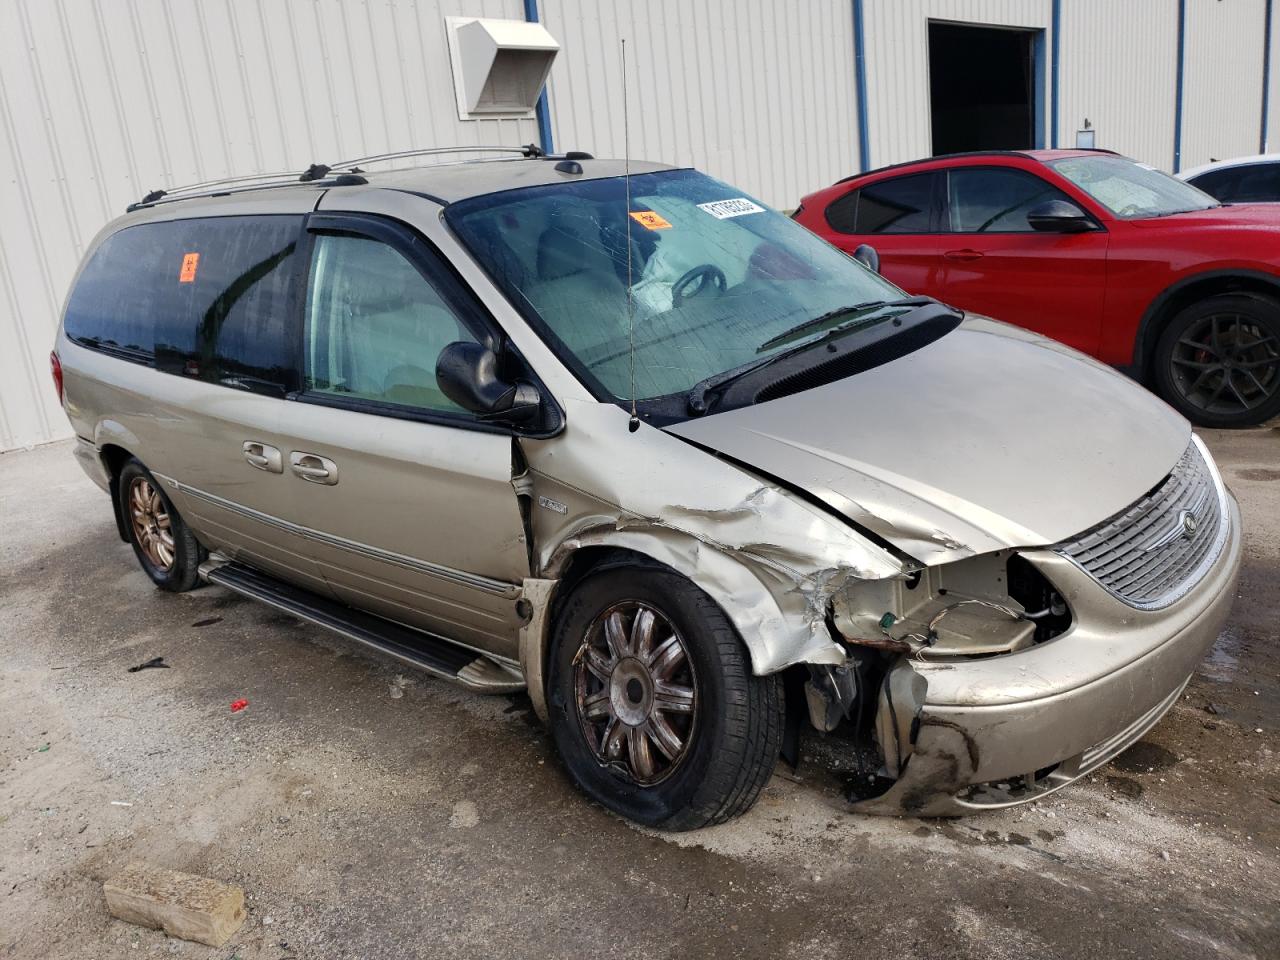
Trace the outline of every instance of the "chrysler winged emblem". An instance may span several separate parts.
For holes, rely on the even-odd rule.
[[[1193,514],[1188,510],[1182,510],[1179,515],[1179,519],[1182,535],[1186,539],[1192,539],[1196,533],[1198,528],[1198,522]]]

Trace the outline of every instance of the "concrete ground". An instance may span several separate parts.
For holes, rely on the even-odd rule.
[[[749,815],[728,825],[677,837],[642,831],[589,804],[571,788],[524,698],[485,698],[403,671],[317,629],[212,587],[176,596],[155,591],[115,533],[106,498],[82,476],[64,443],[0,458],[0,958],[209,957],[228,958],[577,957],[1024,957],[1276,958],[1280,942],[1280,427],[1208,435],[1227,480],[1242,501],[1247,536],[1245,569],[1232,621],[1177,707],[1146,738],[1095,776],[1031,807],[961,820],[874,819],[845,812],[839,742],[810,740],[798,777],[783,766]],[[110,919],[101,882],[135,859],[243,885],[250,917],[233,941],[216,950]],[[126,668],[160,654],[173,668],[129,673]]]

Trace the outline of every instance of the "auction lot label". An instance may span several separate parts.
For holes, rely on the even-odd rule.
[[[698,208],[710,214],[718,219],[725,219],[753,213],[766,212],[764,208],[745,198],[735,198],[698,204]]]

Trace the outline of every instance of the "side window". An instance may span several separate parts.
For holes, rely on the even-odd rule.
[[[292,259],[302,218],[291,215],[192,219],[149,223],[124,229],[105,240],[86,265],[68,301],[63,323],[68,336],[77,342],[141,362],[152,363],[159,370],[247,389],[282,394],[296,381],[289,303]]]
[[[316,237],[306,300],[305,389],[348,399],[359,399],[472,417],[442,394],[435,379],[436,360],[445,346],[456,341],[477,341],[459,317],[428,279],[396,249],[378,240],[348,235],[322,234]]]
[[[153,363],[159,346],[164,351],[192,356],[195,348],[195,324],[190,319],[191,285],[180,282],[186,226],[182,221],[144,224],[123,229],[104,240],[84,267],[69,298],[64,315],[64,332],[75,342],[142,363]]]
[[[831,204],[826,211],[827,221],[838,232],[857,234],[906,234],[931,232],[931,210],[933,202],[934,173],[912,175],[876,183],[846,195]]]
[[[1272,202],[1280,201],[1280,164],[1266,163],[1246,165],[1235,171],[1237,178],[1229,197],[1218,197],[1236,203]]]
[[[1033,207],[1050,200],[1071,200],[1066,195],[1037,176],[1020,170],[976,167],[955,169],[948,172],[948,211],[951,230],[958,233],[983,233],[1034,232],[1027,220],[1027,212]]]
[[[1189,181],[1192,185],[1222,202],[1234,202],[1237,198],[1237,191],[1242,173],[1241,168],[1226,168],[1207,172]]]
[[[186,372],[227,386],[282,395],[297,387],[295,351],[296,333],[291,321],[290,294],[293,275],[293,260],[302,218],[290,216],[264,216],[260,217],[234,217],[187,221],[191,229],[185,248],[184,258],[195,252],[198,256],[189,286],[196,331],[197,356]]]

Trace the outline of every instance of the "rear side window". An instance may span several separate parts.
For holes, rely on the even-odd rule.
[[[64,329],[72,341],[170,372],[239,388],[277,394],[296,388],[296,353],[291,304],[295,253],[302,217],[264,216],[193,219],[144,224],[124,229],[106,239],[86,265],[70,297],[64,319]]]
[[[952,169],[948,174],[948,208],[951,231],[961,233],[983,233],[1033,232],[1026,215],[1031,208],[1050,200],[1070,200],[1065,194],[1033,174],[1020,170],[983,167]]]
[[[931,172],[903,177],[874,184],[852,192],[835,201],[827,208],[826,217],[830,226],[838,232],[854,234],[906,234],[931,232],[931,225],[935,176]]]

